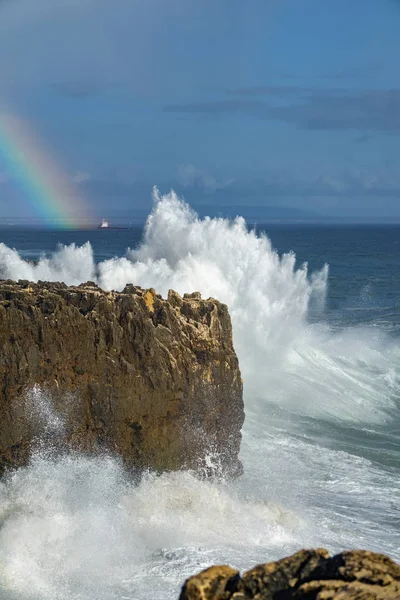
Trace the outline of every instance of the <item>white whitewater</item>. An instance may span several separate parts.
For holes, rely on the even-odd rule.
[[[0,278],[62,281],[73,285],[92,279],[104,288],[121,290],[128,282],[154,288],[165,296],[171,287],[181,293],[199,290],[204,297],[213,296],[228,304],[232,319],[235,344],[244,378],[246,415],[242,453],[245,475],[234,483],[200,481],[191,473],[166,474],[158,478],[150,472],[138,486],[132,484],[115,458],[89,459],[73,455],[55,458],[38,446],[31,465],[0,484],[0,590],[4,600],[94,600],[176,598],[183,578],[214,562],[230,563],[241,568],[282,556],[303,546],[325,545],[334,550],[350,547],[364,547],[384,551],[399,559],[396,518],[399,471],[375,461],[374,436],[384,435],[396,410],[400,381],[400,347],[379,331],[360,328],[332,331],[323,321],[328,269],[309,275],[306,265],[296,266],[294,254],[279,256],[273,249],[268,238],[248,230],[243,220],[201,219],[172,192],[161,198],[155,189],[155,206],[148,220],[142,245],[120,257],[96,265],[90,245],[61,247],[50,257],[43,257],[36,265],[25,262],[15,251],[0,244]],[[51,412],[51,401],[35,389],[28,401],[36,406],[35,413],[55,427],[62,426],[62,417]]]

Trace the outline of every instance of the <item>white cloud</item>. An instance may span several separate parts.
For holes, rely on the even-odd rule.
[[[186,188],[195,187],[202,189],[207,193],[214,193],[219,190],[227,187],[234,183],[234,179],[219,180],[213,175],[197,168],[192,164],[178,165],[177,178],[179,183]]]
[[[91,176],[89,173],[85,172],[78,172],[72,177],[72,181],[77,184],[80,184],[85,182],[91,180]]]

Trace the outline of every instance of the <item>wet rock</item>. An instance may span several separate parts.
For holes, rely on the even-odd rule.
[[[145,290],[129,284],[121,293],[103,291],[92,282],[72,288],[62,284],[1,281],[0,289],[0,467],[19,466],[28,461],[33,442],[44,437],[53,444],[88,452],[108,451],[121,455],[127,465],[135,469],[206,469],[207,457],[211,452],[225,472],[234,475],[240,472],[241,466],[238,457],[243,419],[242,383],[237,358],[233,348],[230,317],[226,306],[213,299],[201,300],[197,295],[182,299],[176,292],[170,292],[168,300],[163,300],[153,289]],[[63,426],[51,429],[55,414]]]
[[[199,575],[192,577],[185,583],[180,596],[180,600],[223,600],[231,598],[233,593],[236,591],[240,578],[239,572],[228,566],[215,566],[201,572]]]
[[[180,600],[267,600],[400,600],[400,566],[385,555],[367,551],[346,551],[331,558],[325,548],[316,550],[302,550],[291,556],[275,562],[259,565],[240,576],[232,574],[232,580],[228,579],[229,567],[213,567],[187,580],[182,589]]]

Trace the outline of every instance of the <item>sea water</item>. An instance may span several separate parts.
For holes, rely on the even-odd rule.
[[[400,226],[318,226],[269,224],[250,227],[243,220],[201,219],[173,193],[161,198],[155,191],[155,205],[144,229],[69,232],[1,230],[0,235],[0,278],[62,281],[74,285],[91,279],[106,289],[120,290],[128,283],[154,288],[165,297],[170,287],[181,293],[197,291],[227,303],[232,318],[234,341],[243,375],[246,418],[241,453],[245,473],[235,481],[201,480],[193,473],[146,474],[139,484],[132,482],[117,457],[86,458],[73,453],[54,457],[44,442],[33,447],[31,464],[0,482],[0,598],[6,600],[145,600],[177,598],[184,578],[212,564],[227,563],[241,569],[282,557],[302,547],[326,546],[332,553],[348,548],[368,548],[400,559],[400,274]],[[54,412],[51,399],[35,388],[27,396],[33,419],[41,419],[45,428],[63,428],[63,416]],[[210,453],[208,460],[218,476],[218,457]]]

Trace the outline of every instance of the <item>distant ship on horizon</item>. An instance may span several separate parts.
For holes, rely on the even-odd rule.
[[[98,225],[97,229],[109,229],[113,230],[120,229],[128,229],[128,227],[110,226],[109,222],[103,218],[101,223]]]

